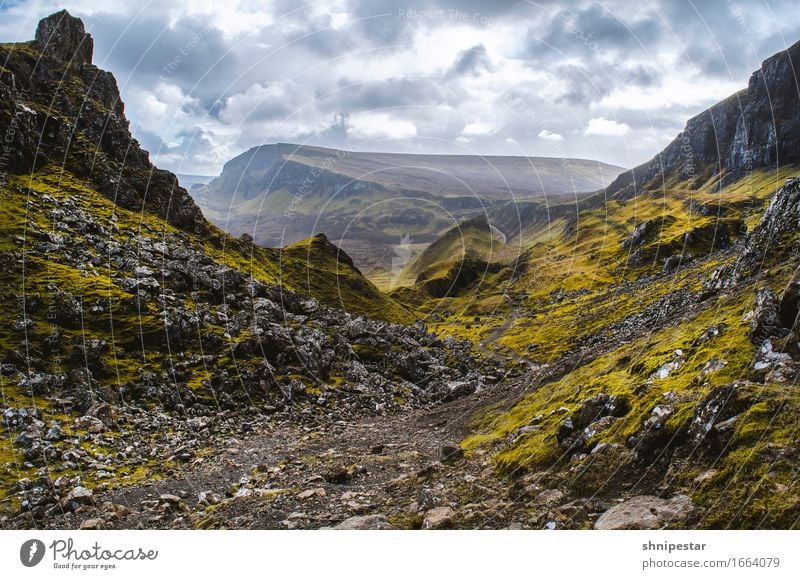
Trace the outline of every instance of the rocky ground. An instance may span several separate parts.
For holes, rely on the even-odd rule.
[[[183,449],[185,464],[146,482],[109,490],[90,490],[74,481],[44,479],[19,481],[20,493],[30,501],[49,496],[53,506],[45,518],[35,518],[30,510],[0,520],[3,526],[100,529],[123,528],[281,528],[285,529],[498,528],[577,528],[590,525],[616,503],[594,500],[571,501],[564,491],[549,487],[557,480],[546,473],[535,473],[513,479],[497,475],[487,450],[465,456],[458,443],[467,433],[469,421],[476,408],[523,393],[525,385],[516,381],[459,400],[401,414],[305,427],[290,421],[269,421],[257,412],[224,414],[191,424],[202,445],[195,444]],[[654,517],[658,526],[675,516]]]

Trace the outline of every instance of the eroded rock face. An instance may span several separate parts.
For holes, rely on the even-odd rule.
[[[779,312],[779,301],[774,291],[769,288],[760,288],[756,295],[755,306],[750,324],[750,337],[752,342],[759,346],[763,341],[771,336],[779,336],[786,333],[781,324]]]
[[[606,511],[595,523],[595,529],[602,530],[649,530],[663,528],[671,523],[676,523],[685,519],[693,509],[693,503],[687,495],[677,495],[669,499],[664,499],[653,496],[642,495],[634,497]]]
[[[144,210],[154,213],[180,228],[201,233],[207,230],[208,225],[198,207],[173,174],[157,169],[150,163],[148,154],[131,135],[116,81],[111,73],[101,70],[92,64],[93,41],[80,20],[62,10],[42,20],[37,29],[35,42],[24,49],[5,44],[0,51],[0,129],[6,147],[1,168],[11,174],[31,173],[52,163],[60,164],[68,158],[70,171],[122,207],[136,211]]]
[[[756,167],[771,166],[796,162],[800,157],[800,94],[796,88],[797,64],[800,60],[800,41],[787,49],[765,60],[760,69],[752,74],[747,88],[716,104],[688,121],[684,130],[657,156],[650,161],[620,175],[607,189],[607,194],[627,199],[638,194],[642,186],[661,175],[677,175],[688,179],[702,175],[709,166],[715,174],[726,170],[725,181],[733,180]]]
[[[39,22],[36,32],[35,41],[45,54],[75,65],[91,64],[93,53],[93,38],[85,32],[84,24],[81,20],[70,15],[65,9],[43,19]]]

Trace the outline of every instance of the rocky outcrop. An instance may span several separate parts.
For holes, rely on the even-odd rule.
[[[646,186],[660,188],[670,178],[680,178],[698,186],[714,175],[724,173],[724,183],[736,179],[754,168],[789,164],[800,160],[800,95],[796,81],[800,66],[800,42],[765,60],[760,69],[752,74],[747,88],[716,104],[688,121],[684,130],[660,153],[650,161],[620,175],[605,191],[606,195],[624,199],[637,195]]]
[[[93,38],[85,32],[84,25],[81,20],[70,15],[66,10],[62,10],[41,20],[38,25],[35,37],[35,43],[45,55],[64,61],[73,65],[91,64],[93,53]]]
[[[601,515],[594,527],[599,530],[650,530],[663,528],[670,524],[678,524],[691,513],[693,506],[691,499],[684,495],[677,495],[669,499],[643,495],[632,498],[610,509]]]
[[[35,42],[0,46],[0,132],[5,146],[0,157],[0,174],[26,174],[53,164],[63,165],[119,205],[131,210],[152,212],[181,228],[198,232],[207,231],[208,225],[198,207],[173,174],[156,168],[150,163],[148,154],[131,135],[116,81],[111,73],[101,70],[91,63],[93,42],[79,19],[62,10],[42,20],[38,25]]]

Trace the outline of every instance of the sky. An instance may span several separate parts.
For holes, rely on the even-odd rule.
[[[64,7],[84,21],[95,42],[94,63],[116,75],[133,133],[158,166],[183,174],[217,175],[226,161],[254,146],[282,141],[360,151],[579,157],[630,167],[649,159],[673,139],[690,117],[743,87],[764,59],[800,40],[800,13],[794,0],[672,0],[539,2],[502,0],[327,0],[305,3],[295,0],[167,0],[132,2],[97,0],[0,1],[0,41],[31,40],[39,19]]]

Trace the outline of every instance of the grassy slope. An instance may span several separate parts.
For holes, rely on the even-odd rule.
[[[330,245],[324,237],[316,236],[288,246],[281,251],[281,269],[282,281],[299,292],[314,296],[330,306],[359,314],[365,314],[374,318],[409,324],[414,322],[416,317],[411,310],[402,306],[382,292],[349,262],[338,258],[335,246]]]
[[[710,183],[698,190],[674,189],[651,192],[626,202],[611,201],[603,208],[583,212],[570,235],[558,234],[534,244],[523,258],[528,269],[518,278],[484,280],[483,287],[491,290],[421,305],[445,314],[443,320],[430,326],[442,334],[484,340],[501,330],[495,347],[513,350],[538,363],[552,363],[582,344],[582,340],[632,316],[665,295],[681,291],[698,291],[712,272],[733,257],[726,253],[708,253],[719,249],[713,237],[714,226],[730,219],[743,220],[750,230],[758,222],[768,199],[787,177],[800,172],[791,166],[780,171],[759,171],[717,193]],[[574,411],[581,400],[601,392],[625,395],[632,401],[632,411],[602,435],[602,442],[625,444],[666,392],[675,391],[678,409],[667,427],[678,434],[692,415],[693,408],[715,387],[747,376],[754,349],[747,336],[748,324],[743,318],[753,307],[755,284],[724,295],[680,323],[651,334],[646,332],[566,374],[563,378],[540,388],[510,408],[487,410],[476,420],[475,433],[463,443],[467,449],[490,446],[501,471],[510,474],[548,469],[564,477],[566,487],[586,496],[607,494],[626,470],[612,460],[608,465],[599,457],[591,461],[591,468],[573,472],[554,438],[565,407]],[[691,493],[704,512],[703,526],[795,526],[798,504],[796,483],[791,469],[765,463],[762,452],[770,445],[798,445],[796,426],[800,413],[800,395],[794,385],[751,385],[740,395],[758,400],[739,420],[730,447],[718,462],[690,458],[670,478],[670,483]],[[658,225],[641,248],[646,258],[635,267],[628,262],[631,249],[622,246],[636,224],[648,221]],[[694,254],[696,261],[669,276],[646,277],[661,271],[664,258],[682,251]],[[781,291],[795,268],[777,260],[769,271],[768,284]],[[652,373],[681,349],[687,362],[665,380],[652,379]],[[688,211],[687,198],[725,210],[720,221]],[[509,316],[508,304],[499,298],[498,284],[513,295],[519,308],[507,329],[503,323]],[[541,427],[509,444],[508,435],[542,414]],[[724,334],[699,346],[694,342],[711,324],[726,324]],[[726,367],[701,379],[698,373],[713,358],[725,359]],[[684,234],[692,230],[709,233],[713,236],[696,235],[693,243],[684,244]],[[714,474],[700,483],[693,482],[698,473],[711,468]]]
[[[698,276],[681,270],[666,281],[662,280],[638,294],[631,294],[630,283],[644,275],[660,272],[667,257],[683,251],[699,258],[719,248],[719,239],[714,240],[716,217],[698,215],[689,211],[685,203],[689,199],[728,211],[719,220],[720,224],[741,219],[750,229],[757,223],[769,197],[789,176],[800,172],[800,168],[788,167],[778,172],[758,171],[719,192],[713,190],[713,183],[699,190],[675,189],[654,191],[627,201],[611,200],[602,207],[581,212],[569,236],[564,233],[567,224],[561,219],[551,225],[547,234],[537,238],[520,256],[517,264],[512,266],[514,277],[508,270],[482,280],[481,292],[427,303],[427,309],[445,313],[445,319],[435,325],[439,332],[485,340],[507,317],[506,303],[496,298],[504,289],[523,305],[516,319],[497,341],[499,345],[530,356],[538,363],[553,362],[566,353],[578,339],[641,309],[667,293],[683,288],[699,288]],[[653,231],[641,247],[642,261],[636,265],[630,260],[632,250],[623,246],[636,224],[650,221]],[[462,316],[478,309],[483,309],[483,323],[478,325]],[[691,244],[684,243],[684,234],[693,230],[702,231]],[[491,298],[497,310],[475,307],[477,302]],[[696,264],[710,275],[716,264],[712,260]]]
[[[253,247],[212,228],[207,237],[199,238],[178,230],[154,215],[124,210],[66,171],[51,169],[28,176],[12,176],[0,190],[0,252],[14,256],[14,263],[0,271],[0,280],[8,298],[0,302],[0,344],[5,354],[18,347],[25,336],[11,324],[20,318],[20,299],[25,296],[32,321],[31,335],[47,336],[54,327],[47,314],[58,289],[73,295],[84,304],[84,317],[79,325],[60,327],[62,345],[94,339],[105,340],[109,345],[98,364],[103,368],[96,373],[99,388],[117,389],[140,377],[142,369],[159,373],[170,355],[161,344],[165,327],[162,313],[154,310],[133,311],[127,306],[135,297],[123,289],[102,249],[89,245],[90,254],[97,257],[101,265],[83,264],[77,268],[60,254],[28,256],[24,253],[33,229],[59,235],[59,222],[51,216],[44,196],[74,204],[76,209],[92,216],[113,235],[109,238],[124,244],[135,244],[138,238],[180,240],[181,245],[201,250],[218,261],[268,283],[282,284],[289,289],[309,292],[329,306],[340,306],[343,299],[349,311],[394,321],[413,321],[414,317],[375,289],[357,270],[340,262],[327,250],[321,250],[314,242],[294,246],[283,252]],[[72,418],[59,412],[48,399],[30,396],[9,377],[0,376],[0,403],[5,406],[41,408],[49,419],[61,419],[68,433],[83,434],[72,425]],[[9,438],[3,438],[0,453],[0,488],[7,488],[23,476],[34,477],[34,470],[24,467],[20,448]],[[211,400],[215,394],[208,388],[209,373],[200,357],[208,353],[200,342],[182,350],[181,359],[198,358],[197,365],[187,368],[187,384],[198,397]],[[229,351],[248,334],[230,337],[222,325],[209,324],[202,331],[223,338],[224,348],[215,355],[220,366],[235,374],[247,360],[235,361]],[[120,485],[136,482],[152,465],[143,464],[138,468],[124,467],[117,472]],[[54,356],[48,371],[56,373],[66,372],[69,364]],[[205,301],[203,295],[186,294],[182,306],[193,311],[194,300]],[[66,247],[86,243],[82,236],[74,235],[63,240]],[[89,306],[101,300],[108,306],[97,314]],[[94,484],[90,473],[83,473],[87,484]],[[86,451],[102,454],[103,448],[91,448]],[[309,286],[305,284],[306,276],[315,281]]]

